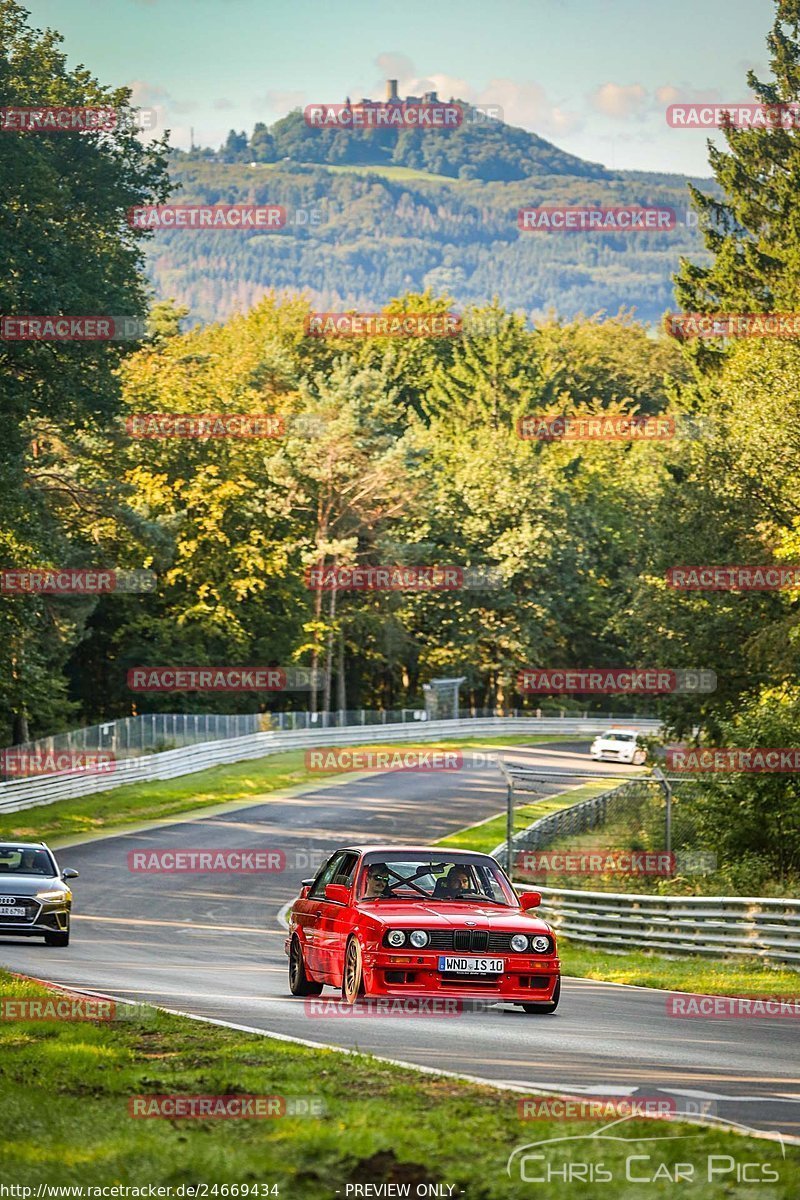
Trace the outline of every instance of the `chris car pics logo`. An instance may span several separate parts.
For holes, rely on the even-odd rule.
[[[721,1189],[718,1194],[729,1194],[730,1185],[776,1183],[784,1177],[785,1148],[780,1134],[774,1133],[769,1141],[745,1136],[757,1132],[745,1126],[717,1118],[717,1123],[728,1126],[741,1135],[728,1153],[710,1153],[703,1148],[704,1130],[693,1134],[664,1133],[651,1136],[640,1136],[627,1124],[642,1118],[631,1115],[604,1124],[589,1133],[546,1139],[525,1144],[514,1150],[507,1161],[507,1175],[524,1183],[538,1185],[573,1183],[612,1184],[606,1194],[613,1196],[643,1195],[640,1191],[632,1192],[626,1185],[662,1185],[654,1194],[661,1194],[661,1188],[679,1184],[701,1186],[715,1184]],[[679,1155],[671,1144],[681,1142]]]

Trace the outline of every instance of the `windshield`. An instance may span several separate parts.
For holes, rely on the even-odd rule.
[[[54,877],[56,873],[53,861],[46,850],[33,848],[17,847],[10,845],[0,845],[0,880],[6,875],[35,875],[47,877]]]
[[[368,861],[359,873],[358,896],[360,900],[377,900],[381,899],[442,902],[480,902],[516,906],[518,901],[498,867],[489,861],[471,862],[452,856],[436,857],[389,857],[380,861]]]
[[[604,736],[604,740],[611,741],[617,741],[632,742],[636,740],[636,734],[618,733],[608,733]]]

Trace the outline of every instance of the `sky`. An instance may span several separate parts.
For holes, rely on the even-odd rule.
[[[750,99],[745,77],[748,67],[767,77],[766,37],[775,15],[772,0],[543,0],[465,0],[445,4],[424,0],[291,0],[27,0],[34,26],[58,29],[71,67],[83,63],[105,84],[132,86],[136,103],[157,109],[160,126],[171,129],[173,144],[188,149],[193,128],[195,144],[219,146],[231,128],[250,132],[255,121],[270,123],[294,107],[361,97],[384,98],[386,78],[398,78],[401,95],[437,89],[440,97],[501,106],[506,121],[541,135],[569,152],[610,167],[708,175],[705,131],[668,128],[665,105],[695,100],[733,103]]]

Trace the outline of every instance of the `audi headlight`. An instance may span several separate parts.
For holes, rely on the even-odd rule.
[[[389,945],[395,948],[401,947],[405,942],[405,933],[401,930],[391,930],[387,936],[387,941]]]
[[[531,939],[531,947],[536,952],[543,953],[549,950],[551,945],[549,937],[539,935],[541,936],[536,936]]]
[[[418,949],[422,948],[427,945],[430,939],[428,933],[423,930],[413,930],[410,935],[410,941],[411,945]]]
[[[36,899],[44,901],[56,901],[66,898],[66,893],[61,890],[44,890],[36,893]]]
[[[512,950],[520,953],[526,951],[528,947],[528,940],[526,936],[521,934],[516,934],[511,937],[510,944]]]

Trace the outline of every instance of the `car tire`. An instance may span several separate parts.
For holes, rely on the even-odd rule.
[[[561,981],[559,976],[554,991],[552,1001],[545,1004],[527,1003],[523,1003],[522,1007],[527,1014],[538,1015],[547,1015],[555,1012],[558,1006],[560,998],[560,987]]]
[[[308,996],[319,995],[323,989],[323,984],[308,978],[306,971],[302,947],[297,937],[293,937],[290,945],[289,964],[289,985],[291,993],[296,996]]]
[[[70,937],[69,929],[65,932],[53,933],[46,933],[44,936],[44,941],[46,945],[56,947],[65,947],[69,945]]]
[[[353,1004],[364,995],[365,990],[364,985],[363,958],[360,944],[355,936],[351,936],[347,943],[345,954],[342,984],[342,998],[345,1003]]]

